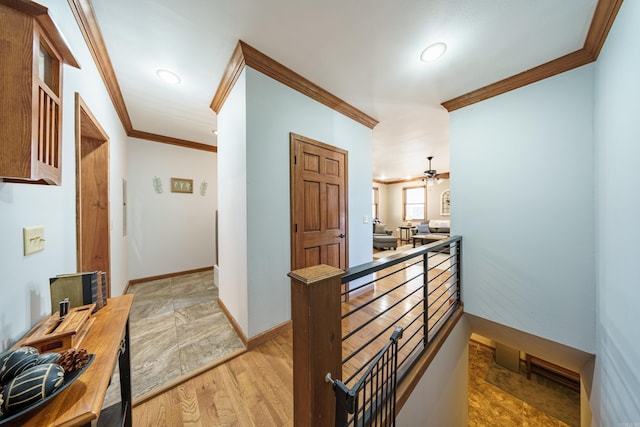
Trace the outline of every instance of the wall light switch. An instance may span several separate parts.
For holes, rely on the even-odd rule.
[[[369,223],[369,219],[368,216],[364,215],[366,216],[363,216],[363,224],[367,224]]]
[[[36,252],[44,250],[45,245],[44,232],[44,226],[33,226],[31,227],[23,227],[24,253],[25,256]]]

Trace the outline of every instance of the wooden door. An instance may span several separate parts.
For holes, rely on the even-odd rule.
[[[110,297],[110,231],[109,168],[109,144],[107,135],[80,96],[76,92],[76,190],[77,228],[77,268],[79,272],[88,271],[105,271],[107,278],[108,293]]]
[[[298,269],[320,264],[326,264],[343,269],[347,268],[348,239],[347,234],[347,163],[348,153],[344,150],[291,133],[290,137],[291,149],[291,183],[292,269]]]

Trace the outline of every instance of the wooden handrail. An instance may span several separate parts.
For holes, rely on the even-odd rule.
[[[293,335],[294,425],[298,427],[325,427],[334,423],[335,413],[335,398],[330,384],[325,382],[325,377],[328,372],[335,378],[341,378],[342,374],[341,358],[342,354],[341,307],[340,295],[341,281],[344,271],[327,265],[320,265],[293,271],[288,274],[291,279],[291,298]]]
[[[448,248],[452,243],[461,242],[462,236],[451,236],[451,237],[424,245],[419,246],[404,252],[399,253],[385,258],[351,267],[346,270],[342,280],[343,284],[376,272],[407,261],[420,255],[430,252],[438,252],[444,248]]]
[[[326,265],[319,265],[290,272],[293,340],[293,370],[294,426],[323,427],[335,424],[336,400],[330,383],[325,380],[329,373],[331,379],[348,383],[370,364],[367,358],[376,356],[367,347],[389,328],[406,324],[425,329],[421,334],[412,333],[401,347],[406,347],[398,367],[403,376],[419,365],[420,377],[408,376],[410,384],[398,398],[406,400],[438,349],[462,314],[460,295],[460,276],[459,269],[461,236],[454,236],[448,239],[419,247],[400,254],[350,268],[346,271]],[[405,285],[401,283],[388,283],[392,274],[406,274],[402,271],[418,264],[424,267],[422,275],[412,271],[413,278],[402,276],[400,280],[423,280],[422,293],[409,304],[409,311],[401,303],[414,294],[415,290],[408,293],[402,289],[397,301],[389,301],[384,313],[376,313],[368,304]],[[344,306],[345,289],[351,281],[382,271],[380,279],[380,294],[371,300],[361,300],[353,307]],[[430,267],[428,262],[429,254],[447,249],[446,259]],[[429,355],[426,363],[415,364],[418,357],[422,361],[421,353]],[[383,271],[397,265],[402,268],[391,273]],[[417,321],[407,317],[409,312],[416,316]],[[351,319],[351,315],[360,316],[354,323]],[[362,329],[374,324],[372,331]],[[357,287],[346,292],[359,292]],[[441,271],[436,268],[446,262]],[[369,311],[360,311],[364,306]]]

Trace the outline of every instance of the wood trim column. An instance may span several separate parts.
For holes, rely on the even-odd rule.
[[[332,425],[335,420],[335,398],[330,384],[325,382],[325,375],[330,372],[333,378],[342,378],[342,343],[340,295],[341,281],[344,271],[334,267],[325,265],[315,266],[290,272],[291,282],[291,295],[293,340],[294,425],[300,427],[321,427]]]

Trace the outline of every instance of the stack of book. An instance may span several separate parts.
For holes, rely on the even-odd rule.
[[[59,310],[60,302],[68,298],[70,308],[91,304],[96,304],[95,312],[107,304],[108,293],[106,273],[101,271],[93,271],[59,275],[50,279],[51,309],[52,315]]]

